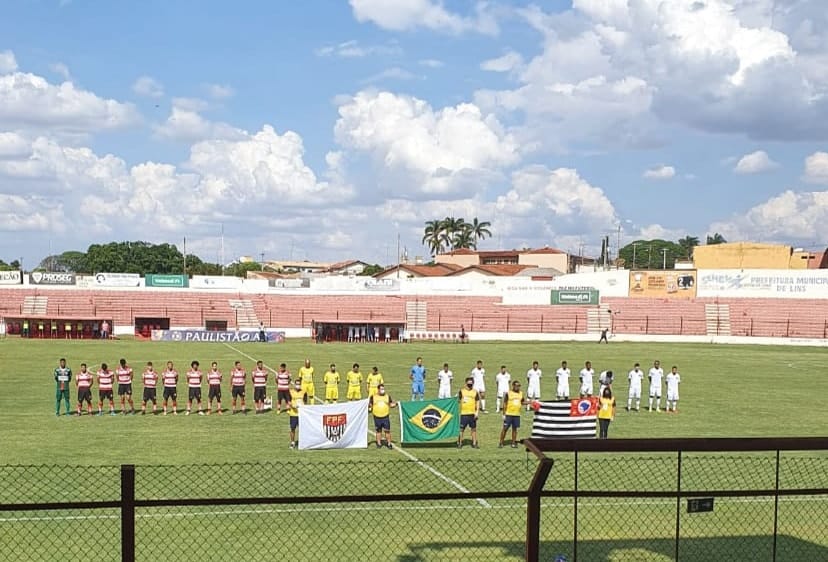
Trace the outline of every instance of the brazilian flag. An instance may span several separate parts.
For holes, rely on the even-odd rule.
[[[459,402],[457,398],[438,399],[440,400],[400,402],[399,406],[401,430],[400,439],[402,443],[410,443],[434,441],[448,439],[456,439],[459,433],[460,418],[459,413]]]

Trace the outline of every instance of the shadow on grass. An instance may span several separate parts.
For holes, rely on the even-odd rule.
[[[578,543],[577,560],[574,556],[571,542],[555,541],[542,541],[540,547],[540,561],[551,562],[562,556],[561,560],[593,562],[614,561],[658,561],[675,560],[675,541],[668,539],[619,540],[583,541]],[[706,562],[716,560],[748,561],[772,560],[772,536],[746,536],[691,538],[682,539],[679,546],[679,558],[682,562],[689,561]],[[396,557],[397,562],[418,562],[438,560],[524,560],[525,546],[523,542],[458,542],[415,543],[409,546],[410,552]],[[782,535],[777,537],[777,551],[776,562],[790,562],[828,560],[828,546],[817,544],[793,537]]]

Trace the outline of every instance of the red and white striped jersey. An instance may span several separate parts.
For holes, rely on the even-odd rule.
[[[118,384],[131,384],[133,377],[133,370],[128,366],[123,367],[118,367],[115,372],[117,377]]]
[[[207,375],[208,385],[213,386],[220,386],[222,379],[222,373],[217,370],[210,370]]]
[[[201,386],[202,378],[202,372],[199,370],[189,370],[187,373],[187,379],[188,387],[193,388],[197,388]]]
[[[263,369],[261,370],[257,368],[252,373],[252,379],[254,387],[262,387],[266,386],[267,380],[267,371]]]
[[[90,388],[93,383],[93,376],[91,372],[87,371],[83,372],[79,372],[76,379],[77,383],[79,389],[83,389]]]
[[[97,372],[98,380],[98,385],[100,390],[112,390],[113,388],[114,375],[112,371],[107,370],[107,371],[100,370]]]
[[[153,388],[156,387],[159,376],[157,372],[153,370],[147,370],[142,374],[142,378],[144,386]]]
[[[242,369],[233,369],[231,372],[231,386],[244,386],[246,383],[246,372]]]
[[[178,376],[178,372],[175,370],[165,370],[162,375],[162,378],[164,387],[173,388],[177,387]]]
[[[277,389],[285,391],[290,390],[291,374],[289,371],[285,370],[286,371],[277,371],[276,377]]]

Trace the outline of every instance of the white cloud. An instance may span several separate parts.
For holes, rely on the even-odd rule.
[[[174,98],[169,118],[162,124],[153,125],[153,129],[157,137],[169,140],[184,142],[192,142],[207,139],[241,139],[246,133],[226,123],[213,122],[203,117],[200,112],[208,109],[208,104],[202,100],[195,98]]]
[[[65,81],[71,81],[72,79],[71,74],[67,65],[63,63],[58,62],[49,65],[49,69],[53,72],[61,77]]]
[[[803,178],[806,182],[810,183],[828,185],[828,152],[823,152],[819,151],[807,157],[805,163],[805,172]]]
[[[110,99],[103,99],[92,93],[75,87],[71,82],[65,82],[59,85],[53,85],[42,77],[27,73],[15,72],[0,77],[0,129],[13,129],[24,128],[48,131],[52,134],[61,133],[87,133],[95,131],[123,128],[140,122],[140,116],[131,104],[126,104]]]
[[[523,57],[518,53],[513,51],[509,51],[502,56],[492,59],[486,60],[480,64],[480,68],[483,70],[495,72],[511,72],[518,69],[523,66]]]
[[[382,28],[394,31],[405,31],[420,27],[455,34],[472,31],[487,34],[495,34],[499,31],[496,21],[487,11],[487,4],[478,2],[475,17],[465,17],[446,10],[441,1],[429,0],[349,0],[355,17],[360,22],[369,21]]]
[[[9,50],[0,51],[0,74],[3,74],[15,72],[18,68],[15,56],[13,52]]]
[[[406,70],[399,67],[393,67],[384,70],[361,81],[364,84],[369,84],[378,82],[389,79],[394,80],[404,80],[402,81],[417,79],[416,75]]]
[[[741,174],[756,174],[768,171],[778,167],[778,164],[771,159],[765,151],[760,150],[744,155],[739,159],[734,168],[734,172]]]
[[[501,167],[514,164],[519,160],[518,145],[493,116],[483,114],[477,106],[467,103],[435,110],[423,100],[387,92],[363,91],[339,107],[339,118],[335,127],[336,139],[343,147],[372,155],[381,173],[390,174],[400,183],[394,187],[396,193],[444,194],[455,191],[472,180],[489,178]]]
[[[324,57],[355,58],[361,58],[371,56],[392,56],[402,54],[402,49],[397,43],[391,43],[383,45],[365,45],[361,44],[356,40],[350,40],[333,45],[327,45],[313,51],[317,56]]]
[[[685,236],[686,234],[684,230],[665,227],[658,223],[654,223],[640,228],[638,233],[634,238],[645,240],[657,239],[668,240],[676,240]]]
[[[235,90],[231,86],[224,84],[219,84],[209,83],[204,85],[208,95],[213,99],[220,100],[230,98],[235,95]]]
[[[141,76],[132,84],[132,89],[137,95],[154,98],[160,98],[164,96],[164,89],[162,84],[155,79],[149,76]]]
[[[12,132],[0,132],[0,161],[7,159],[14,159],[29,155],[31,152],[30,147],[31,143],[20,134]]]
[[[418,61],[418,65],[424,66],[430,68],[440,68],[444,66],[444,62],[440,60],[436,59],[422,59]]]
[[[660,180],[668,180],[673,178],[676,172],[674,166],[660,165],[647,170],[643,173],[643,177],[647,179]]]

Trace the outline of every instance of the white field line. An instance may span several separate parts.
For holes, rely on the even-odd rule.
[[[449,484],[462,493],[467,493],[471,494],[471,491],[464,486],[408,452],[403,450],[399,446],[395,446],[393,450],[407,458],[426,470],[441,480]],[[224,345],[236,352],[254,362],[256,359],[239,349],[225,342]],[[480,498],[476,498],[477,502],[484,507],[492,507],[485,499]],[[276,371],[267,365],[263,363],[266,368],[275,374]],[[369,429],[369,433],[376,438],[376,433]],[[323,403],[325,402],[315,397],[316,402]]]
[[[462,511],[484,509],[506,510],[525,509],[526,503],[506,503],[491,505],[487,507],[475,505],[459,505],[454,503],[419,506],[364,505],[335,507],[297,507],[191,511],[171,513],[138,513],[135,518],[144,519],[161,519],[215,516],[272,514],[289,514],[337,512],[392,512],[450,510],[458,510]],[[0,518],[0,523],[8,523],[42,521],[103,520],[121,519],[118,513],[108,515],[76,515],[5,517]],[[579,507],[635,506],[656,505],[675,505],[675,500],[671,498],[640,500],[629,501],[598,499],[596,501],[580,500]],[[758,503],[773,503],[773,497],[760,498],[717,498],[718,502],[735,504]],[[825,497],[807,496],[805,497],[780,497],[780,503],[825,502]],[[543,507],[571,507],[572,500],[543,501]]]

